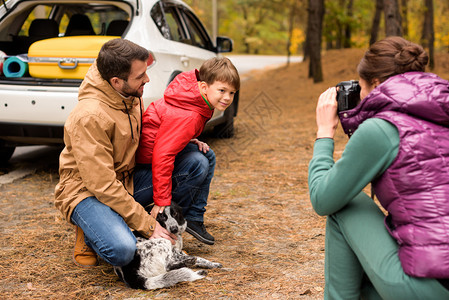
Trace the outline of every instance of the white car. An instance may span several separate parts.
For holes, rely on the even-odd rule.
[[[146,107],[149,103],[162,97],[165,88],[174,77],[181,72],[199,68],[202,62],[222,52],[232,52],[232,41],[225,37],[218,37],[213,43],[204,27],[191,9],[184,2],[176,0],[29,0],[8,0],[0,8],[0,50],[10,57],[28,53],[30,45],[42,39],[78,35],[117,36],[128,39],[150,50],[155,62],[147,71],[151,82],[145,86],[143,97]],[[78,102],[77,97],[81,79],[49,78],[32,77],[28,75],[14,77],[12,71],[0,77],[0,162],[8,161],[17,145],[38,145],[63,144],[63,125],[70,112]],[[237,112],[238,102],[238,95],[236,95],[233,105],[224,112],[216,112],[207,125],[220,137],[229,137],[233,135],[233,119]]]

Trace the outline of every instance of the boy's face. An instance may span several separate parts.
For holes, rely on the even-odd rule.
[[[213,84],[209,85],[207,83],[203,82],[200,83],[200,87],[202,94],[206,97],[209,102],[211,106],[220,111],[223,111],[231,105],[233,101],[236,91],[234,87],[229,84],[225,82],[219,81],[215,81]]]

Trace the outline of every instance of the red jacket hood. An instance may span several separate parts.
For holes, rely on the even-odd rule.
[[[197,112],[203,116],[207,118],[211,118],[213,114],[214,110],[210,108],[203,98],[201,94],[198,85],[199,77],[199,73],[197,69],[190,71],[181,73],[175,77],[175,78],[169,85],[166,89],[164,93],[164,97],[165,101],[171,105],[184,109]]]

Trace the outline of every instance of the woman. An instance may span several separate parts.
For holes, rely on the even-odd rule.
[[[321,95],[318,101],[316,116],[318,129],[313,156],[309,166],[309,188],[312,205],[319,215],[327,215],[326,234],[325,281],[325,298],[338,299],[380,298],[385,299],[449,299],[449,204],[449,83],[433,74],[424,72],[429,58],[422,47],[398,37],[390,37],[373,44],[363,57],[358,67],[359,81],[361,88],[361,103],[354,109],[341,112],[337,116],[336,88],[330,88]],[[334,135],[340,118],[344,130],[350,137],[340,160],[333,162]],[[389,212],[386,218],[380,209],[362,190],[370,181],[380,203]]]

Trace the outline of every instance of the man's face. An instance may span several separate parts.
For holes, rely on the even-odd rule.
[[[134,60],[131,66],[131,70],[129,76],[127,80],[120,79],[122,84],[121,84],[119,92],[125,96],[129,96],[140,97],[143,95],[144,85],[149,82],[149,78],[146,72],[147,66],[147,62],[138,60]]]

